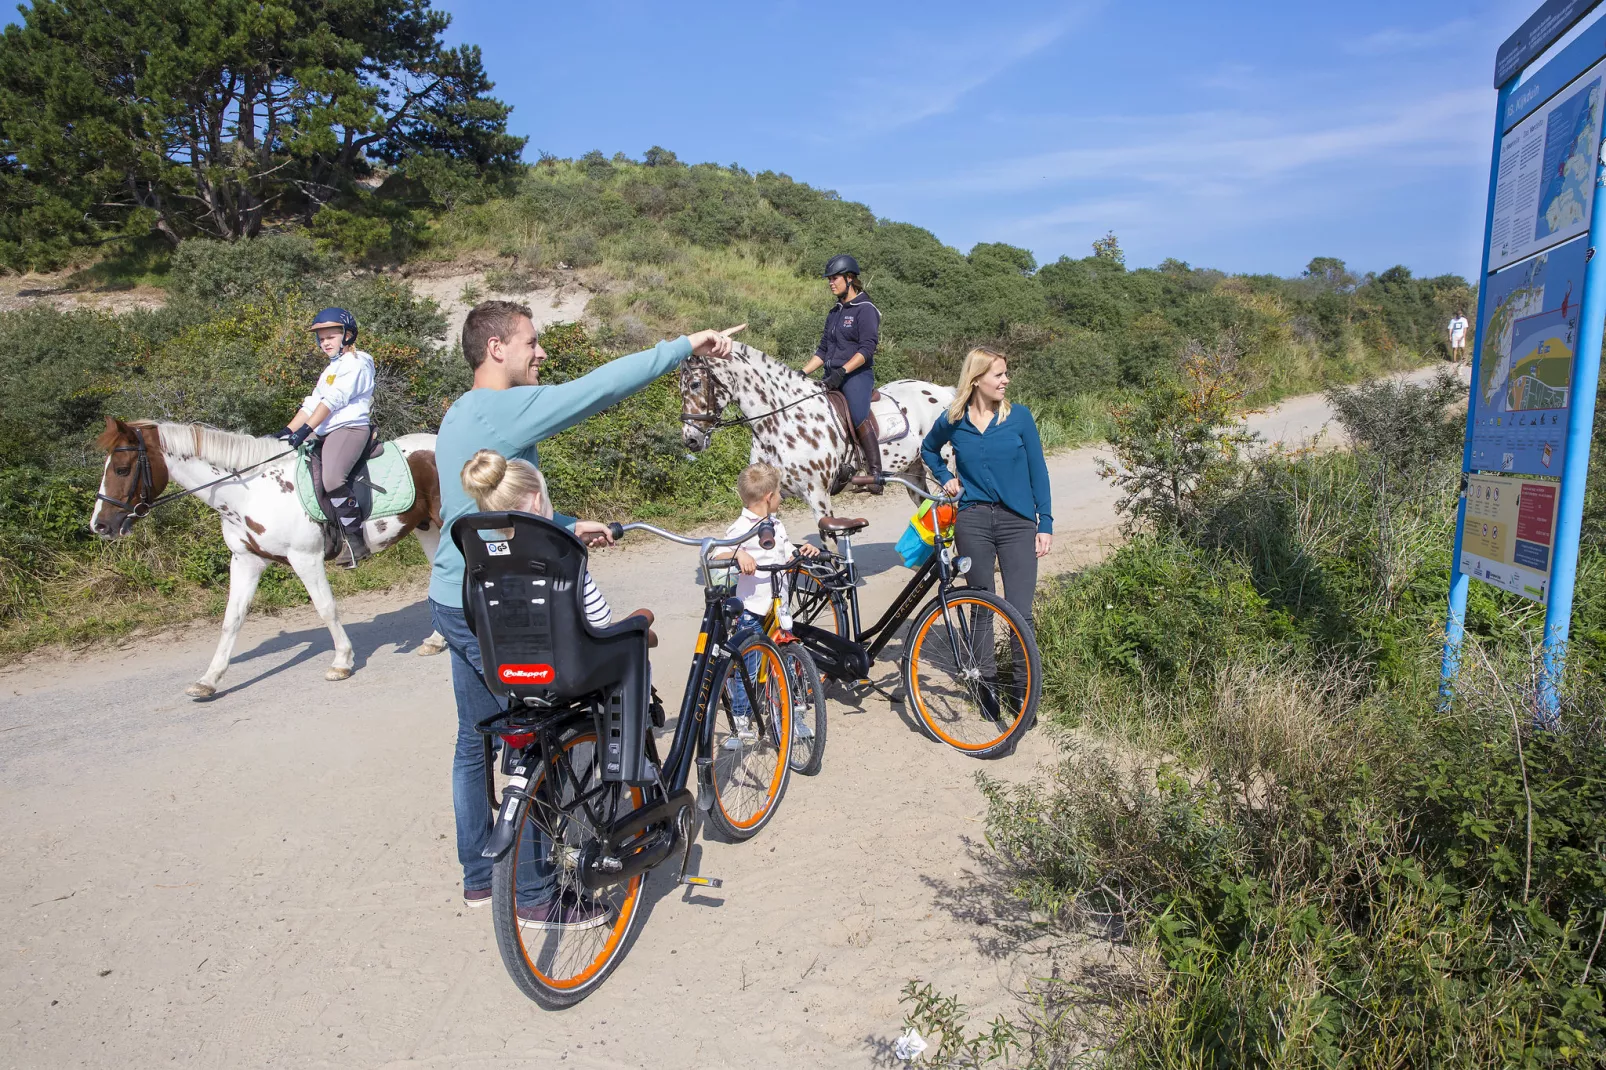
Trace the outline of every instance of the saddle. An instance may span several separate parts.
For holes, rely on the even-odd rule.
[[[407,460],[395,442],[379,442],[377,432],[371,429],[368,449],[347,482],[359,505],[363,521],[397,515],[411,508],[415,501],[416,490]],[[325,525],[333,533],[336,549],[339,541],[335,522],[330,519],[334,514],[320,479],[322,456],[312,439],[301,447],[295,468],[295,483],[301,505],[311,520]],[[316,474],[313,470],[314,464],[320,469]]]
[[[895,400],[876,390],[871,394],[871,417],[876,421],[878,442],[883,446],[904,439],[909,434],[910,424],[907,414]],[[840,391],[827,391],[826,395],[839,422],[850,441],[856,441],[856,430],[851,421],[847,398]]]

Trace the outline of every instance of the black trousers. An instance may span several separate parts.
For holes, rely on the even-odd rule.
[[[957,552],[973,560],[966,578],[969,586],[995,593],[994,574],[995,564],[1002,573],[1005,599],[1030,623],[1039,562],[1035,550],[1036,523],[1022,517],[1001,505],[984,503],[969,506],[959,512],[955,527]]]

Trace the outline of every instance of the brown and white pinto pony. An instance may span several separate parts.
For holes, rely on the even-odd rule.
[[[817,520],[833,513],[829,487],[838,469],[858,456],[856,444],[832,409],[819,382],[744,343],[736,342],[728,361],[691,357],[680,366],[684,446],[694,453],[706,449],[712,432],[710,418],[717,418],[732,402],[738,406],[752,433],[750,463],[767,463],[779,469],[783,494],[805,500]],[[898,380],[879,387],[880,394],[893,400],[909,422],[908,433],[890,441],[884,433],[880,444],[883,470],[922,485],[926,474],[919,452],[924,438],[954,396],[953,388],[916,380]]]
[[[90,527],[98,536],[117,537],[130,533],[133,524],[171,483],[187,489],[211,484],[193,495],[220,514],[223,538],[231,552],[229,593],[220,642],[204,675],[185,690],[193,698],[214,696],[262,574],[269,561],[289,565],[301,580],[334,642],[335,654],[325,679],[342,680],[352,676],[355,653],[340,620],[323,562],[333,556],[322,525],[308,517],[295,490],[293,456],[260,464],[288,449],[282,441],[237,434],[203,425],[109,419],[96,444],[108,454]],[[416,488],[415,504],[405,514],[367,522],[363,531],[373,551],[383,550],[413,532],[432,561],[440,535],[439,487],[434,458],[435,435],[413,434],[395,440],[408,460]],[[445,648],[441,636],[432,633],[417,652],[432,655]]]

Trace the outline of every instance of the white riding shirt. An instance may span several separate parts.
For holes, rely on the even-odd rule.
[[[313,392],[302,401],[301,408],[310,416],[320,403],[329,406],[329,416],[313,431],[320,437],[342,427],[369,424],[375,383],[374,361],[369,353],[351,348],[329,363],[319,377]]]
[[[751,576],[738,574],[736,593],[747,611],[762,619],[770,610],[772,603],[771,574],[762,572]],[[748,553],[758,565],[781,565],[792,557],[794,550],[788,539],[784,525],[778,517],[770,517],[774,527],[774,546],[768,550],[762,549],[757,533],[737,548]],[[748,531],[764,517],[744,507],[742,513],[728,528],[725,538],[734,538]],[[784,605],[788,587],[784,574],[781,579],[781,593]]]

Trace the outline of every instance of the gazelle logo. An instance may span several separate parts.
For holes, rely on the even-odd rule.
[[[555,679],[555,670],[549,664],[505,664],[498,667],[498,678],[505,684],[542,685],[551,684]]]

